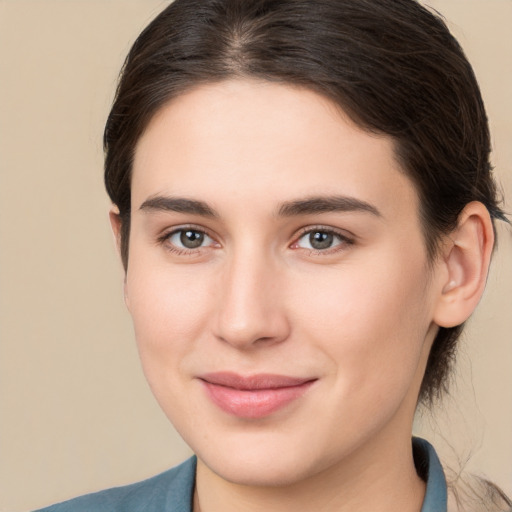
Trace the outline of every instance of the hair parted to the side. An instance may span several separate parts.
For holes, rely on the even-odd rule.
[[[172,98],[201,84],[236,78],[252,78],[300,86],[318,92],[336,103],[363,129],[393,137],[398,163],[414,184],[420,197],[422,223],[427,250],[431,260],[435,258],[440,236],[450,232],[457,224],[458,216],[467,203],[476,200],[485,204],[493,219],[507,220],[499,206],[489,158],[490,139],[486,114],[475,75],[462,50],[441,19],[414,0],[175,0],[138,37],[125,62],[114,103],[105,130],[105,183],[109,196],[119,210],[121,221],[121,250],[123,263],[127,269],[130,226],[130,188],[132,161],[137,142],[155,113]],[[444,390],[462,326],[453,328],[441,328],[433,344],[419,398],[430,403]]]

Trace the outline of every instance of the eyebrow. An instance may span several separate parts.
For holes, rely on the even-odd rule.
[[[335,212],[360,212],[369,213],[378,217],[383,217],[376,207],[369,203],[353,197],[347,196],[320,196],[318,197],[311,197],[299,200],[287,202],[283,203],[279,209],[278,214],[285,217],[301,215]]]
[[[334,212],[358,212],[369,213],[378,217],[383,217],[376,207],[365,201],[349,196],[316,196],[297,200],[284,202],[278,209],[278,216],[286,217]],[[186,198],[166,196],[152,196],[144,201],[140,207],[140,210],[151,211],[165,211],[197,215],[212,218],[216,218],[220,217],[218,213],[205,202]]]
[[[140,210],[153,211],[164,211],[181,213],[197,215],[205,217],[215,218],[219,216],[216,211],[211,208],[206,202],[185,198],[162,196],[152,196],[144,201],[140,207]]]

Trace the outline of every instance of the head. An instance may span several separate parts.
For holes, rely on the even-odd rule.
[[[489,162],[490,143],[486,116],[475,76],[462,51],[441,20],[412,0],[176,0],[142,32],[128,55],[105,131],[106,187],[118,212],[113,216],[126,275],[127,304],[132,314],[144,370],[158,401],[188,443],[214,472],[241,484],[285,484],[321,471],[377,440],[399,431],[404,441],[417,400],[432,401],[444,389],[462,325],[481,294],[492,243],[492,219],[502,218]],[[261,398],[256,409],[225,393],[225,370],[247,375],[274,373],[305,379],[306,394],[274,413]],[[359,212],[355,220],[333,220],[325,201],[331,194],[348,196],[341,209]],[[467,262],[465,247],[484,247],[483,265],[478,270]],[[459,287],[465,275],[480,275],[479,286]],[[463,295],[471,297],[462,314],[451,314]],[[435,313],[440,295],[446,315]],[[277,459],[271,470],[267,467],[270,453]],[[301,213],[274,217],[271,211]],[[263,385],[246,380],[241,386]],[[315,200],[305,207],[309,193]]]
[[[353,123],[368,133],[388,136],[393,142],[394,152],[401,169],[415,186],[419,199],[419,212],[425,245],[430,263],[436,259],[442,238],[454,229],[465,206],[473,200],[483,203],[493,219],[503,218],[497,199],[489,161],[490,143],[486,114],[473,72],[460,47],[440,18],[412,0],[379,1],[311,0],[294,1],[276,0],[241,1],[237,0],[176,0],[143,31],[128,55],[105,132],[105,183],[111,199],[118,209],[121,223],[120,242],[122,260],[126,270],[129,264],[132,166],[138,141],[157,112],[172,100],[199,86],[237,79],[254,79],[300,87],[315,92],[336,104]],[[440,328],[433,344],[420,394],[421,400],[430,401],[444,389],[458,338],[463,328],[459,326]]]

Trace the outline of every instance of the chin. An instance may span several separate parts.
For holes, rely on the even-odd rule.
[[[285,487],[307,479],[323,471],[335,463],[340,455],[338,450],[337,456],[318,439],[313,436],[291,436],[290,432],[278,431],[255,432],[233,433],[224,438],[221,434],[216,438],[216,442],[208,443],[199,442],[193,449],[203,464],[219,477],[234,484],[259,487]]]
[[[203,461],[207,467],[217,475],[225,480],[235,484],[254,487],[283,487],[291,485],[306,478],[311,475],[319,471],[319,469],[315,470],[315,465],[303,460],[299,462],[293,454],[287,454],[288,458],[280,455],[257,457],[249,455],[245,455],[220,459],[219,457],[212,458],[211,465],[208,456]]]

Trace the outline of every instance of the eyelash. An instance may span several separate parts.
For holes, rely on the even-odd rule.
[[[302,229],[291,246],[293,249],[301,249],[298,245],[299,241],[308,235],[310,236],[316,233],[320,233],[332,236],[340,242],[331,247],[324,249],[317,249],[311,248],[312,249],[301,248],[310,252],[308,254],[315,256],[327,256],[347,249],[347,248],[355,243],[354,238],[349,236],[344,232],[339,231],[330,227],[318,225],[320,226],[310,226]]]
[[[355,240],[346,234],[332,228],[324,226],[310,226],[302,229],[289,247],[295,250],[302,249],[308,251],[310,255],[320,255],[318,256],[328,255],[342,251],[354,244]],[[184,225],[162,234],[157,240],[159,244],[165,246],[167,250],[178,255],[195,255],[202,249],[206,248],[219,243],[203,228],[192,225]],[[196,248],[181,248],[170,242],[171,237],[187,231],[191,231],[199,234],[212,240],[215,243],[208,246],[200,246]],[[332,236],[340,242],[333,246],[325,249],[303,248],[298,245],[301,239],[309,235],[310,236],[315,233],[320,233]]]
[[[171,237],[177,234],[182,233],[187,231],[191,231],[199,234],[209,238],[215,242],[215,239],[203,228],[197,226],[191,225],[185,225],[178,228],[173,229],[161,235],[157,240],[160,245],[165,246],[167,250],[175,254],[180,255],[193,255],[197,254],[200,250],[206,248],[202,246],[192,249],[178,247],[170,241]]]

